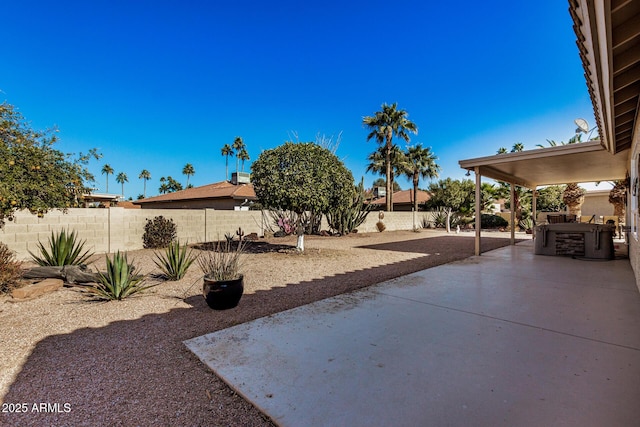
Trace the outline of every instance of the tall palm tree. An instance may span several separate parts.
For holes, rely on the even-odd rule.
[[[101,170],[102,174],[106,174],[106,193],[108,193],[109,192],[108,187],[108,179],[109,175],[114,173],[114,169],[108,164],[105,164]]]
[[[122,187],[122,196],[124,200],[124,183],[127,182],[128,182],[128,178],[126,174],[127,173],[121,172],[116,176],[116,182],[120,183]]]
[[[375,139],[377,143],[385,146],[385,163],[387,202],[386,211],[392,211],[391,185],[392,173],[391,158],[392,142],[394,136],[404,140],[408,143],[410,141],[409,132],[417,134],[417,125],[407,118],[408,114],[405,110],[397,109],[397,103],[389,105],[383,102],[382,110],[375,113],[374,116],[364,116],[363,123],[370,131],[367,137],[367,141]]]
[[[150,178],[151,180],[151,175],[149,171],[145,169],[143,169],[140,174],[139,177],[139,179],[143,179],[144,185],[143,194],[143,198],[146,198],[146,183]]]
[[[225,180],[229,180],[228,169],[228,160],[229,156],[233,156],[234,154],[233,148],[228,144],[226,144],[222,147],[221,152],[222,156],[226,156],[225,165]]]
[[[395,176],[399,176],[404,170],[404,154],[397,145],[394,144],[390,154],[392,174],[391,175],[391,195],[387,192],[385,196],[387,200],[391,197],[392,199],[392,194],[395,188]],[[366,169],[366,172],[372,172],[380,175],[384,175],[386,170],[385,157],[386,146],[380,146],[377,150],[371,153],[367,158],[369,162]]]
[[[244,143],[242,138],[238,136],[239,137],[236,137],[232,145],[232,147],[234,150],[236,154],[236,174],[238,173],[239,165],[239,155],[246,147]]]
[[[244,169],[244,162],[250,160],[249,154],[245,148],[242,148],[240,152],[239,152],[237,156],[241,161],[241,170],[243,173]]]
[[[195,170],[192,164],[188,163],[184,166],[184,167],[182,171],[183,174],[187,176],[187,183],[186,187],[189,187],[189,177],[195,174]]]
[[[436,162],[437,158],[430,150],[430,148],[423,148],[421,143],[414,146],[410,146],[404,154],[404,172],[407,177],[413,181],[413,205],[414,211],[418,211],[417,193],[420,177],[432,179],[437,178],[440,171],[440,167]]]

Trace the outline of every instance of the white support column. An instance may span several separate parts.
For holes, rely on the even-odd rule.
[[[515,226],[516,228],[515,219],[515,188],[513,183],[510,183],[510,226],[511,224],[510,231],[510,244],[515,246]]]
[[[479,167],[475,167],[474,171],[475,173],[475,211],[476,215],[475,228],[475,255],[478,256],[481,254],[481,205],[481,177]]]

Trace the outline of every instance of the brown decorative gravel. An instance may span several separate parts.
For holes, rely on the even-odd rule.
[[[351,235],[344,237],[306,237],[304,254],[291,253],[296,238],[260,240],[260,250],[246,255],[245,293],[238,307],[227,311],[210,310],[201,295],[201,273],[195,263],[184,279],[174,283],[151,278],[159,284],[146,293],[123,301],[91,302],[75,288],[66,288],[29,301],[13,302],[10,297],[0,297],[0,395],[2,399],[1,426],[266,426],[272,423],[249,403],[237,395],[185,348],[182,341],[325,298],[351,291],[403,275],[473,255],[474,241],[472,234],[448,235],[440,231],[424,230],[418,233],[409,231]],[[143,273],[157,273],[151,250],[130,251],[129,256]],[[508,233],[495,233],[495,237],[483,239],[483,251],[509,244]],[[95,256],[95,268],[104,267],[104,256]]]

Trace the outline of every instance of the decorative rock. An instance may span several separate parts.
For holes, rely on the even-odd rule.
[[[253,241],[257,241],[259,238],[256,232],[249,234],[244,237],[244,240]]]
[[[63,281],[60,279],[53,279],[49,278],[37,283],[13,290],[12,292],[12,296],[14,299],[23,300],[34,298],[44,294],[52,292],[58,289],[63,287]]]

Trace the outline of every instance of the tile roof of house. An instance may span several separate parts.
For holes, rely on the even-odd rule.
[[[408,204],[412,203],[413,189],[408,190],[400,191],[393,193],[393,204]],[[430,194],[426,191],[418,190],[416,194],[417,194],[418,203],[423,203],[427,201],[431,198]],[[386,197],[381,197],[383,198],[376,199],[371,202],[373,204],[382,205],[386,205]]]
[[[134,201],[135,204],[144,203],[170,201],[180,201],[200,199],[216,199],[225,198],[240,199],[257,200],[252,184],[243,184],[235,185],[227,181],[220,182],[192,188]]]

